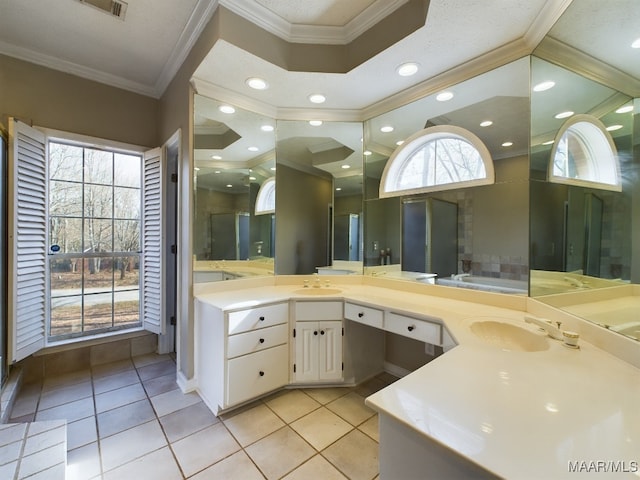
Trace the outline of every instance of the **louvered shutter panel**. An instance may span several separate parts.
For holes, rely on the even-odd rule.
[[[45,134],[11,118],[9,122],[8,209],[8,270],[9,300],[8,309],[9,357],[12,362],[19,361],[44,347],[47,309],[46,291],[47,283],[47,186],[46,143]]]
[[[154,333],[165,334],[165,306],[164,301],[165,283],[163,263],[164,241],[163,236],[164,226],[163,201],[163,188],[165,165],[163,149],[157,148],[144,153],[143,194],[142,254],[142,284],[143,322],[144,328]]]

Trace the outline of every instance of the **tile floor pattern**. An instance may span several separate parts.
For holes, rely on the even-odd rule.
[[[378,477],[378,437],[377,414],[363,404],[365,397],[394,381],[395,377],[384,373],[359,387],[284,390],[228,414],[215,418],[196,393],[182,394],[176,383],[176,365],[171,357],[151,354],[47,379],[41,384],[26,385],[19,394],[11,414],[11,423],[61,419],[67,419],[67,480],[102,479],[106,480],[225,479],[284,479],[288,480],[337,479],[372,480]]]

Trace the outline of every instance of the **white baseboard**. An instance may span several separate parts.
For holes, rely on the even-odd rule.
[[[411,371],[385,361],[383,365],[383,367],[384,371],[388,373],[401,378],[411,373]]]
[[[196,391],[197,386],[197,382],[195,378],[187,379],[182,372],[178,371],[176,381],[179,387],[183,393],[188,393]]]

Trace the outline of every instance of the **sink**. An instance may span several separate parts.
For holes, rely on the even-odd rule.
[[[299,289],[293,292],[293,293],[301,295],[315,295],[313,296],[322,295],[336,295],[342,293],[341,289],[321,287],[320,288],[316,287],[310,287],[306,288]]]
[[[505,350],[529,352],[542,351],[549,349],[548,338],[524,328],[511,324],[493,320],[474,321],[469,329],[479,338],[487,343]]]

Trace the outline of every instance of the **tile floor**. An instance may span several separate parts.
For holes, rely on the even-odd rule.
[[[243,479],[336,479],[373,480],[378,476],[378,437],[377,414],[363,404],[365,397],[394,381],[395,377],[384,373],[359,387],[284,390],[228,414],[215,417],[195,393],[182,394],[175,381],[175,364],[171,357],[151,354],[47,379],[41,384],[31,384],[23,387],[12,410],[10,422],[24,422],[67,419],[67,479],[141,480],[146,479]]]

